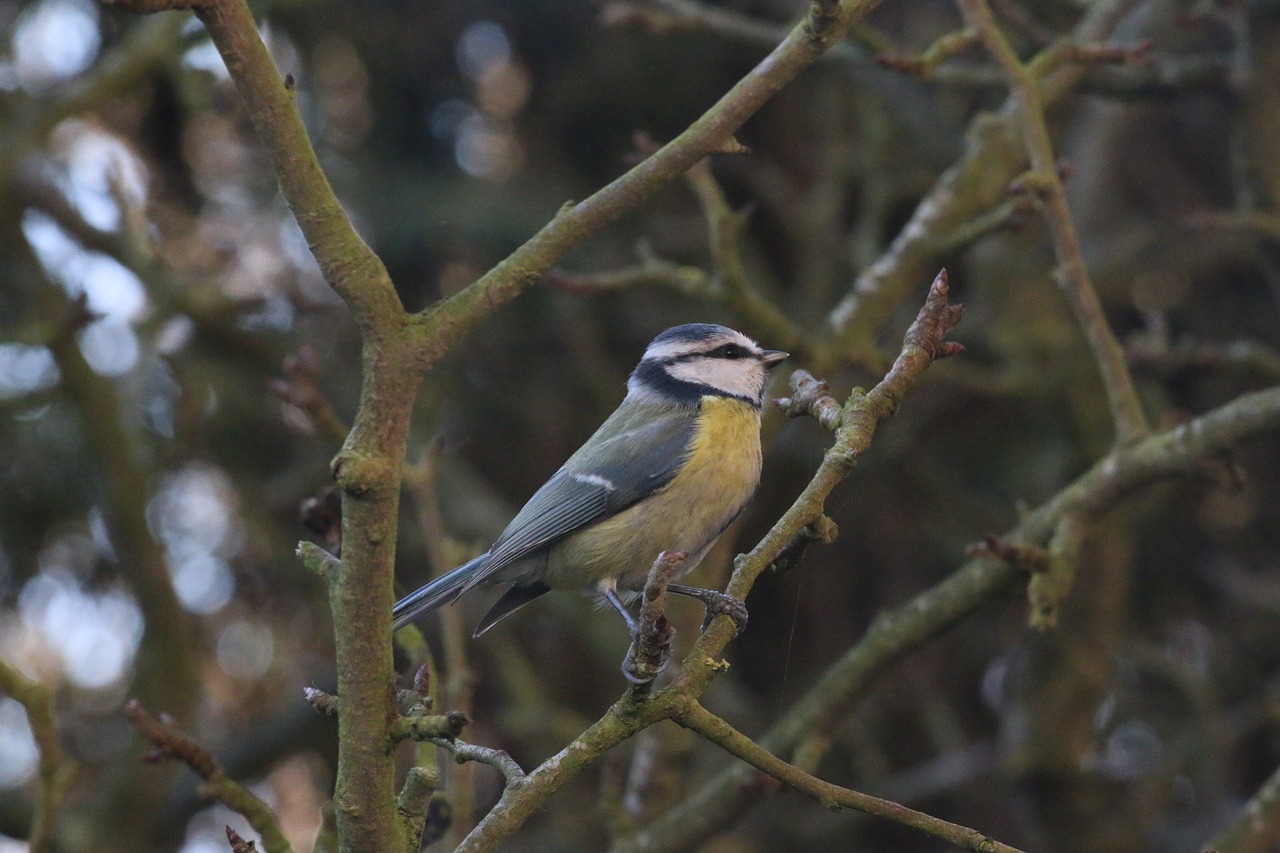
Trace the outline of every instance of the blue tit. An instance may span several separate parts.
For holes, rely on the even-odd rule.
[[[722,532],[738,517],[757,488],[761,467],[760,424],[764,389],[770,369],[788,356],[785,352],[763,349],[743,334],[723,326],[698,323],[669,328],[653,339],[628,381],[626,397],[608,419],[528,501],[486,553],[424,585],[394,605],[395,628],[454,600],[478,585],[509,585],[475,630],[476,637],[510,613],[553,589],[575,589],[600,596],[614,606],[634,630],[634,621],[619,596],[643,589],[651,565],[663,550],[687,551],[682,573],[696,567]],[[670,591],[703,599],[721,594],[671,583]]]

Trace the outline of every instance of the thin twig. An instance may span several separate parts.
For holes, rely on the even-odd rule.
[[[486,764],[498,770],[504,778],[508,787],[519,786],[526,778],[526,772],[504,750],[483,747],[456,739],[428,738],[430,742],[452,753],[457,762],[476,762]]]
[[[887,819],[941,839],[960,848],[985,853],[1021,853],[1015,848],[1001,843],[972,829],[937,818],[890,801],[868,795],[824,781],[777,757],[729,724],[697,703],[693,703],[675,717],[676,721],[706,738],[759,770],[816,800],[829,810],[849,808]]]
[[[76,764],[64,755],[54,714],[52,693],[46,685],[28,678],[5,661],[0,660],[0,692],[6,693],[20,704],[26,713],[31,732],[39,753],[38,771],[39,789],[27,843],[31,853],[46,853],[54,849],[54,831],[57,815],[66,792],[76,775]]]
[[[1088,343],[1102,378],[1119,444],[1133,443],[1149,434],[1150,428],[1134,387],[1122,349],[1111,330],[1091,280],[1068,204],[1045,119],[1044,108],[1037,80],[1020,60],[998,26],[986,0],[959,0],[968,25],[977,32],[989,52],[1004,71],[1021,125],[1023,141],[1029,155],[1034,185],[1044,196],[1046,217],[1052,231],[1059,268],[1057,280]]]
[[[434,742],[453,739],[461,733],[469,721],[466,715],[460,712],[451,712],[446,714],[411,716],[399,716],[393,722],[390,729],[390,737],[393,742],[408,739]]]
[[[752,285],[743,262],[741,239],[747,220],[746,215],[732,208],[712,172],[710,161],[704,160],[691,167],[685,176],[698,200],[707,223],[715,281],[719,284],[721,300],[729,311],[763,339],[767,339],[771,345],[792,352],[793,356],[802,356],[809,348],[807,338],[776,305],[763,297]]]
[[[422,837],[427,819],[430,802],[440,783],[439,768],[415,766],[409,769],[403,786],[397,800],[397,815],[401,822],[406,836],[410,841],[409,849],[417,850],[424,846]]]
[[[817,379],[807,371],[801,369],[793,372],[789,380],[792,393],[791,397],[777,398],[772,402],[790,418],[811,416],[824,427],[834,431],[841,424],[842,406],[831,394],[828,384],[823,380]]]
[[[135,698],[125,705],[124,713],[140,734],[158,748],[153,759],[173,758],[187,764],[205,780],[201,790],[204,795],[220,802],[244,817],[262,838],[264,849],[270,853],[291,853],[292,849],[282,831],[275,814],[268,805],[243,786],[226,776],[212,755],[201,744],[177,730],[174,726],[151,715]]]

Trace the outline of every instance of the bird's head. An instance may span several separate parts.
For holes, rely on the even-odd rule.
[[[761,405],[765,383],[770,369],[787,357],[788,353],[761,348],[752,340],[739,332],[720,325],[697,323],[671,327],[654,338],[628,382],[628,395],[670,405],[694,405],[705,395],[724,396],[742,400],[757,407]]]

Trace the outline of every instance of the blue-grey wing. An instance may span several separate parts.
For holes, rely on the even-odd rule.
[[[690,411],[661,410],[654,417],[638,418],[636,412],[619,409],[575,455],[533,495],[492,546],[483,572],[470,580],[466,589],[493,577],[505,567],[539,551],[579,528],[612,515],[663,488],[674,478],[685,458],[696,427],[696,416]]]

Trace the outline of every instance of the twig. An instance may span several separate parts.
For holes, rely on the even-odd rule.
[[[340,560],[328,551],[312,542],[300,541],[297,546],[295,553],[305,566],[329,584],[333,582],[341,565]]]
[[[756,579],[802,531],[822,517],[825,500],[834,488],[846,478],[870,444],[880,420],[895,412],[907,391],[934,360],[954,355],[964,350],[960,344],[946,340],[946,335],[960,322],[961,307],[949,304],[946,272],[941,270],[932,284],[924,305],[904,337],[902,349],[882,381],[868,393],[854,393],[844,405],[834,443],[803,493],[751,552],[738,560],[726,593],[743,601]],[[730,638],[728,619],[718,619],[696,643],[689,660],[715,661]],[[698,679],[709,679],[713,673],[703,670]]]
[[[761,771],[816,800],[826,808],[833,811],[848,808],[885,818],[936,837],[958,847],[982,853],[1021,853],[1017,849],[994,840],[972,829],[949,822],[895,803],[826,782],[782,760],[696,702],[674,718],[678,723],[691,729]]]
[[[313,687],[305,687],[303,690],[305,699],[316,711],[330,717],[339,718],[341,709],[341,704],[338,697]]]
[[[458,763],[475,762],[486,764],[493,767],[501,773],[508,787],[517,787],[526,780],[526,772],[503,750],[478,746],[457,739],[427,738],[430,742],[452,753]]]
[[[727,309],[773,346],[787,350],[802,357],[809,347],[807,339],[777,306],[761,296],[751,284],[742,259],[741,237],[747,220],[746,215],[732,208],[715,178],[708,160],[703,160],[689,169],[686,177],[698,200],[707,223],[715,281],[720,285],[721,300]]]
[[[1272,848],[1280,828],[1280,768],[1267,779],[1250,800],[1243,805],[1229,823],[1201,848],[1222,853],[1261,853]]]
[[[1032,628],[1044,630],[1057,626],[1059,610],[1073,583],[1082,546],[1088,529],[1084,519],[1076,515],[1066,515],[1059,521],[1048,547],[1048,562],[1044,571],[1036,572],[1031,575],[1027,592],[1030,609],[1029,622]]]
[[[1004,71],[1017,111],[1036,186],[1044,192],[1046,217],[1052,231],[1059,268],[1057,280],[1077,321],[1088,342],[1105,387],[1118,442],[1126,445],[1147,436],[1150,428],[1133,385],[1122,349],[1112,333],[1089,275],[1069,208],[1044,116],[1044,107],[1037,81],[1020,60],[996,23],[986,0],[959,0],[968,26],[977,31],[986,48]]]
[[[571,272],[558,268],[548,271],[544,278],[548,284],[581,296],[593,296],[603,293],[629,290],[637,287],[652,286],[666,287],[678,293],[713,300],[719,298],[710,273],[700,267],[678,264],[656,256],[646,248],[642,248],[640,263],[615,270],[590,273]]]
[[[689,553],[682,551],[662,551],[651,567],[641,598],[641,606],[637,630],[622,666],[623,673],[633,685],[632,691],[635,696],[647,695],[653,681],[668,665],[675,628],[666,616],[667,586],[687,560]]]
[[[988,534],[981,543],[970,545],[965,552],[970,556],[1004,561],[1029,574],[1046,571],[1049,566],[1050,554],[1045,548],[1030,543],[1016,542],[994,534]]]
[[[818,380],[807,371],[801,369],[793,372],[789,380],[793,396],[777,398],[772,402],[790,418],[811,416],[827,429],[834,430],[840,427],[842,408],[830,392],[828,384],[823,380]]]
[[[203,794],[222,803],[245,818],[263,840],[264,849],[270,853],[291,853],[291,849],[271,808],[246,788],[226,776],[211,754],[199,743],[178,731],[174,726],[152,715],[134,698],[125,705],[124,713],[140,734],[158,748],[152,760],[171,758],[187,764],[205,780],[201,788]]]
[[[397,815],[410,842],[409,849],[420,850],[423,846],[423,836],[427,821],[430,803],[440,783],[439,769],[416,766],[409,769],[403,786],[397,800]]]
[[[445,714],[413,716],[399,716],[392,723],[389,736],[393,743],[408,739],[434,742],[453,739],[461,733],[469,721],[465,714],[456,711]]]
[[[243,839],[231,826],[227,825],[225,829],[226,834],[232,853],[253,853],[257,850],[255,842]]]
[[[942,582],[876,618],[861,641],[847,651],[758,742],[773,754],[781,754],[828,733],[844,719],[877,678],[895,662],[958,623],[1027,575],[1008,562],[983,557],[969,561]],[[1196,473],[1199,460],[1259,434],[1280,431],[1280,387],[1247,395],[1171,430],[1153,435],[1134,446],[1116,449],[1046,503],[1028,514],[1003,540],[1021,543],[1046,542],[1061,518],[1083,511],[1097,518],[1130,493],[1161,479]],[[723,771],[677,809],[646,826],[643,832],[614,846],[613,853],[654,853],[675,848],[691,849],[746,813],[767,790],[751,783],[754,771],[738,766]]]
[[[884,67],[929,79],[938,66],[943,62],[968,48],[977,41],[977,33],[970,28],[965,28],[960,30],[947,33],[939,37],[918,56],[906,56],[895,54],[882,54],[876,57],[876,61]]]
[[[1280,352],[1257,341],[1239,340],[1220,344],[1181,341],[1172,347],[1141,344],[1131,341],[1126,350],[1129,361],[1135,368],[1153,370],[1163,375],[1174,374],[1195,368],[1232,368],[1243,372],[1254,373],[1269,381],[1280,382]]]
[[[8,694],[24,708],[32,735],[39,752],[39,789],[30,830],[27,840],[31,853],[46,853],[54,849],[54,831],[56,818],[66,792],[75,778],[77,770],[76,764],[68,759],[63,752],[54,714],[52,693],[46,685],[28,678],[5,661],[0,660],[0,691]]]
[[[305,345],[285,359],[282,368],[285,378],[273,380],[270,384],[272,391],[283,400],[305,413],[315,431],[328,440],[338,444],[344,441],[350,428],[336,413],[320,386],[322,373],[318,354],[313,346]]]

